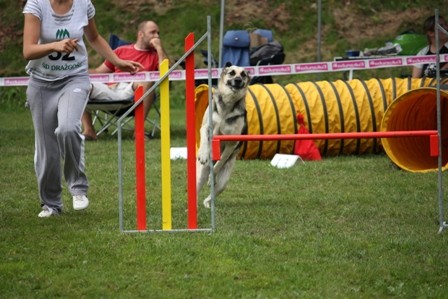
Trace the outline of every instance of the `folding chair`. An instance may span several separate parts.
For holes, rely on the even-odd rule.
[[[222,65],[226,65],[229,61],[231,64],[244,67],[250,65],[249,49],[250,41],[250,37],[248,31],[244,30],[230,30],[225,33],[223,38],[222,61]]]
[[[98,136],[107,131],[110,135],[116,134],[118,130],[118,120],[134,103],[134,99],[131,98],[126,100],[112,100],[90,99],[87,105],[87,109],[92,113],[92,123],[95,127],[98,123],[100,128],[96,130],[97,137]],[[149,135],[152,139],[155,135],[156,130],[160,130],[160,126],[158,121],[150,118],[148,116],[145,121],[152,128]],[[133,112],[128,117],[123,120],[121,124],[122,129],[132,131],[133,127],[130,122],[133,118]],[[156,103],[153,103],[152,108],[160,119],[160,111]]]
[[[96,131],[97,136],[101,135],[103,132],[107,132],[113,136],[118,130],[117,123],[118,119],[134,104],[134,98],[132,97],[124,100],[96,99],[89,99],[86,109],[92,113],[92,123],[94,127],[99,127]],[[154,110],[156,114],[156,119],[151,119],[148,114],[146,121],[151,128],[150,136],[152,139],[155,135],[156,130],[160,130],[160,127],[158,119],[160,119],[160,111],[157,102],[158,97],[156,94],[150,111]],[[114,49],[120,46],[132,43],[121,39],[112,33],[109,38],[109,44],[113,50]],[[122,129],[126,129],[133,130],[131,123],[134,114],[132,112],[127,118],[122,121],[121,125]]]

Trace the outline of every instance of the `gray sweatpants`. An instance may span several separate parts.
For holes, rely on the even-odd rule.
[[[48,82],[34,79],[30,80],[27,90],[27,100],[30,106],[35,132],[35,154],[34,161],[41,205],[46,205],[52,208],[62,209],[63,206],[61,196],[62,189],[61,160],[65,161],[63,171],[71,195],[87,195],[88,183],[85,173],[84,148],[84,138],[81,132],[81,117],[87,103],[90,86],[89,78],[86,76],[70,78],[54,82]]]

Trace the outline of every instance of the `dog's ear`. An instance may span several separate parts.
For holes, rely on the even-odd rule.
[[[245,72],[244,70],[245,76],[248,82],[251,80],[251,76],[250,72],[245,70]]]
[[[228,61],[227,63],[226,61],[225,67],[229,67],[232,66],[232,63]]]

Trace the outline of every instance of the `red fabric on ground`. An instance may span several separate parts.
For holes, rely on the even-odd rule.
[[[320,160],[322,159],[319,151],[313,140],[301,140],[297,139],[299,140],[295,140],[294,149],[294,154],[300,156],[304,160]],[[297,134],[308,134],[309,132],[305,125],[303,115],[299,113],[297,116],[297,120],[299,127]]]

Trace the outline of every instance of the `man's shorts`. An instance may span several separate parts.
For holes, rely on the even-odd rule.
[[[133,83],[120,82],[120,83],[112,85],[108,85],[100,82],[92,82],[92,89],[90,95],[90,100],[126,100],[134,97]]]

